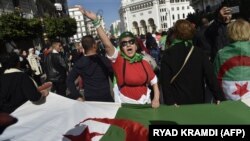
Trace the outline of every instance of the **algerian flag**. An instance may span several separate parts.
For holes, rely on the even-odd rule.
[[[215,71],[220,84],[225,95],[227,99],[234,100],[238,100],[248,98],[250,97],[250,42],[248,41],[240,41],[229,45],[218,52],[217,56],[216,56],[214,64],[215,64]]]
[[[250,98],[250,82],[248,81],[224,81],[226,80],[222,81],[222,88],[224,93],[228,95],[225,95],[227,99],[236,100],[238,100]]]
[[[120,105],[116,103],[94,102],[81,102],[65,98],[56,94],[50,93],[43,105],[37,105],[27,102],[11,114],[18,119],[17,123],[7,128],[0,137],[0,140],[31,141],[82,141],[95,141],[99,140],[104,141],[147,141],[149,132],[147,127],[151,124],[195,124],[199,125],[206,124],[225,124],[229,125],[236,124],[250,124],[250,110],[245,104],[240,101],[229,101],[223,102],[219,105],[211,104],[199,104],[182,106],[178,107],[161,105],[158,109],[152,109],[150,105]]]
[[[73,129],[78,124],[82,121],[88,118],[109,118],[113,119],[115,116],[117,111],[121,105],[115,103],[93,102],[81,102],[74,100],[69,99],[53,93],[50,93],[46,99],[46,102],[40,105],[36,105],[30,102],[27,102],[12,113],[14,117],[18,118],[18,122],[12,126],[8,127],[0,137],[0,140],[9,140],[7,139],[18,141],[70,141],[67,139],[64,136]],[[106,132],[110,125],[98,122],[92,121],[86,121],[85,124],[89,128],[90,132],[96,132],[102,134]],[[98,140],[103,136],[95,136],[92,140]],[[76,131],[72,135],[76,134],[80,131]]]

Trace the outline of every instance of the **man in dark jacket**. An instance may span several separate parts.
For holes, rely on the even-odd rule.
[[[45,72],[47,77],[47,81],[51,81],[53,84],[52,88],[51,90],[55,92],[55,90],[57,94],[64,96],[66,96],[66,75],[68,68],[67,64],[65,60],[60,53],[62,49],[62,45],[60,41],[58,40],[56,40],[52,42],[52,51],[46,56],[44,60],[45,68]]]
[[[205,35],[211,47],[211,61],[213,62],[216,55],[219,49],[220,49],[229,44],[230,42],[229,38],[227,36],[227,25],[231,20],[232,17],[231,10],[229,7],[224,7],[226,6],[219,8],[218,14],[216,19],[213,22],[208,28],[205,33]]]
[[[109,80],[110,73],[112,72],[112,69],[110,61],[104,56],[101,55],[97,53],[98,48],[94,38],[90,35],[89,35],[82,37],[82,45],[84,49],[86,55],[82,55],[76,62],[72,69],[69,73],[67,80],[67,85],[70,91],[70,93],[69,97],[76,100],[83,101],[83,97],[82,96],[76,88],[75,83],[74,83],[77,77],[80,76],[83,78],[84,82],[84,96],[85,100],[90,101],[95,101],[112,102],[114,101],[111,95]]]

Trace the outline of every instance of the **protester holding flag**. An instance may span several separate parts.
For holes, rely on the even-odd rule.
[[[247,21],[240,19],[239,19],[234,22],[230,23],[227,29],[228,31],[228,35],[229,37],[233,42],[219,51],[215,59],[214,65],[216,74],[225,95],[227,99],[234,100],[238,100],[250,97],[250,88],[249,84],[250,78],[250,25]]]
[[[192,104],[205,103],[205,96],[204,92],[205,88],[205,81],[213,94],[213,95],[218,102],[224,99],[221,93],[220,88],[217,82],[216,77],[214,73],[212,64],[210,63],[208,58],[200,48],[194,47],[192,40],[195,33],[195,29],[189,21],[185,20],[178,20],[174,27],[174,33],[175,40],[173,40],[171,47],[165,51],[161,63],[161,79],[160,81],[162,86],[164,102],[165,104],[172,105]]]
[[[45,96],[46,97],[49,93],[48,88],[52,86],[49,83],[49,87],[45,86],[37,87],[35,81],[31,79],[28,75],[20,70],[19,67],[20,64],[19,57],[16,53],[12,52],[14,53],[8,53],[4,55],[1,56],[1,63],[4,69],[4,73],[0,75],[0,112],[12,113],[10,112],[12,112],[27,101],[29,100],[33,102],[43,102]]]
[[[159,102],[159,90],[157,82],[157,78],[153,70],[147,61],[143,60],[143,55],[136,53],[137,47],[135,43],[136,39],[134,35],[130,32],[125,32],[121,34],[119,38],[120,46],[120,52],[113,46],[105,32],[101,26],[100,21],[95,13],[80,8],[81,12],[86,16],[92,20],[92,22],[96,29],[100,38],[104,45],[107,56],[112,62],[112,66],[117,79],[118,84],[120,93],[120,98],[122,103],[127,103],[142,104],[151,103],[150,94],[150,90],[147,85],[151,84],[154,92],[154,97],[152,100],[152,107],[155,108],[159,107],[160,103]]]

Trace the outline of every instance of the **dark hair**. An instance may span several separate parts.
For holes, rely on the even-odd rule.
[[[16,53],[14,52],[10,52],[12,53],[6,53],[1,55],[0,60],[1,65],[2,63],[2,67],[5,71],[5,69],[13,68],[16,68],[19,62],[19,55]]]
[[[175,38],[174,34],[174,30],[173,27],[171,28],[169,28],[167,32],[167,34],[166,45],[170,46]]]
[[[149,49],[149,50],[157,47],[157,43],[155,38],[153,37],[151,33],[147,32],[149,33],[146,33],[146,48]]]
[[[89,51],[93,46],[95,44],[96,44],[94,37],[91,35],[85,35],[87,36],[83,36],[81,41],[82,45],[83,49],[84,47],[85,52]]]
[[[167,35],[167,31],[162,31],[161,36]]]

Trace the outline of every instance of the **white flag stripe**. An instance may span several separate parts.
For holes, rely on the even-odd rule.
[[[121,97],[119,97],[122,103],[138,104],[142,104],[151,103],[150,94],[151,91],[148,87],[147,90],[147,94],[145,95],[143,95],[139,98],[141,99],[136,100],[128,97],[123,94],[120,92],[119,91],[119,96]]]
[[[64,134],[71,129],[77,124],[83,120],[87,118],[114,118],[118,110],[121,105],[117,103],[93,102],[81,102],[62,97],[54,93],[50,93],[46,99],[45,103],[40,105],[36,105],[30,102],[27,102],[11,114],[18,119],[17,123],[7,128],[4,132],[0,137],[0,140],[6,140],[10,139],[12,141],[62,141]],[[105,133],[110,125],[101,123],[96,124],[95,121],[87,121],[86,124],[89,125],[90,132],[94,132]],[[98,140],[102,137],[94,137],[94,140]]]
[[[222,81],[222,88],[225,95],[227,99],[233,100],[237,100],[250,98],[250,81],[224,81],[226,80]],[[247,83],[248,83],[247,88],[248,92],[246,92],[246,94],[241,97],[239,96],[241,95],[237,95],[233,94],[236,90],[237,91],[236,83],[237,84],[241,86],[242,86]]]

